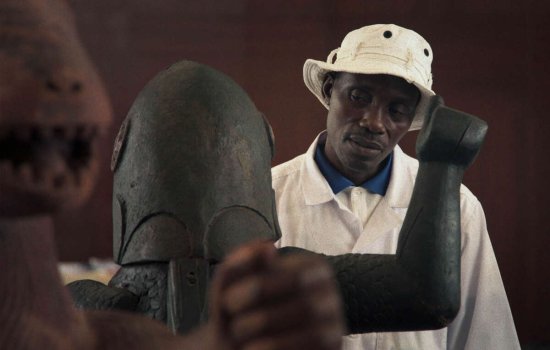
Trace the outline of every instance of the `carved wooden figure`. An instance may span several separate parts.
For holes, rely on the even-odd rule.
[[[0,190],[2,197],[0,212],[2,216],[17,216],[41,213],[46,209],[75,205],[85,200],[92,189],[98,169],[98,161],[95,148],[98,134],[106,130],[111,121],[111,109],[101,82],[77,37],[71,13],[62,1],[42,0],[1,0],[0,5],[0,122]]]
[[[92,188],[97,169],[98,158],[94,147],[98,136],[110,124],[111,112],[107,98],[100,81],[77,38],[71,14],[63,2],[38,0],[13,1],[1,0],[0,5],[0,265],[0,349],[82,349],[99,348],[116,329],[137,327],[132,321],[102,332],[103,324],[96,320],[118,317],[107,314],[87,318],[72,308],[68,294],[61,284],[53,241],[52,213],[62,207],[72,206],[85,200]],[[153,324],[154,330],[169,335],[160,325]],[[129,345],[136,340],[127,338]],[[150,321],[144,319],[146,328]]]
[[[0,325],[0,349],[89,349],[122,348],[121,344],[142,348],[143,344],[163,345],[175,341],[165,328],[146,319],[110,313],[90,313],[86,315],[73,309],[68,293],[62,285],[58,270],[53,238],[52,213],[63,207],[69,207],[84,201],[92,190],[98,167],[98,157],[95,147],[98,137],[110,124],[111,110],[102,85],[83,48],[78,41],[71,13],[64,2],[47,0],[1,0],[0,5]],[[143,332],[136,333],[137,327],[143,327]],[[130,337],[126,333],[135,333]]]

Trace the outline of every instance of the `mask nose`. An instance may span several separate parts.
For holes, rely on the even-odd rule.
[[[45,80],[44,84],[46,90],[54,94],[59,95],[79,95],[83,91],[84,87],[83,80],[78,74],[64,70],[60,71],[54,72]]]

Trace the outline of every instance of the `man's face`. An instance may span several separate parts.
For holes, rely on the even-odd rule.
[[[407,132],[413,119],[420,96],[420,92],[414,85],[407,83],[404,79],[389,75],[376,75],[354,74],[341,72],[334,76],[327,76],[323,85],[323,93],[329,102],[329,110],[327,120],[327,136],[325,148],[325,153],[329,161],[343,174],[356,184],[360,184],[375,175],[386,157],[390,154],[397,143]]]

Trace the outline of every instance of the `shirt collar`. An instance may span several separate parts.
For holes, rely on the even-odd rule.
[[[348,187],[355,187],[354,183],[339,172],[328,160],[324,154],[324,143],[319,142],[317,145],[314,159],[320,170],[330,186],[334,194],[336,194]],[[391,175],[392,164],[393,162],[393,152],[386,158],[384,167],[373,177],[360,185],[362,187],[373,193],[374,193],[384,196],[386,193]]]

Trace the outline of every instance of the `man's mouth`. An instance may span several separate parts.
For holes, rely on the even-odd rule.
[[[368,138],[363,137],[363,136],[353,134],[348,137],[348,138],[353,144],[357,146],[366,150],[372,151],[376,151],[380,152],[384,149],[383,148],[381,144]]]
[[[99,131],[97,125],[83,123],[71,125],[31,125],[27,124],[15,125],[0,125],[0,181],[19,187],[35,187],[57,189],[80,186],[83,177],[92,166],[94,162],[92,155],[92,147]]]

